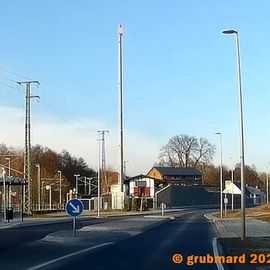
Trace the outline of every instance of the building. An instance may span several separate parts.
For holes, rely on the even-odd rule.
[[[184,168],[164,167],[154,167],[148,172],[147,177],[152,177],[156,179],[158,179],[165,184],[168,184],[181,186],[202,185],[202,174],[198,169],[194,168]]]
[[[127,186],[128,187],[127,192],[131,201],[131,204],[134,206],[131,208],[140,209],[145,209],[154,208],[155,194],[159,185],[161,181],[160,180],[146,175],[141,174],[136,176],[128,178],[125,182]]]

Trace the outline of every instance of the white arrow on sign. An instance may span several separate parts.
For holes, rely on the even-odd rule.
[[[73,212],[74,213],[80,213],[80,209],[79,204],[77,207],[75,206],[71,203],[70,204],[73,209],[74,209]]]

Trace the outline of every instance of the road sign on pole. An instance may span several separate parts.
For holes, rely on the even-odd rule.
[[[76,237],[76,217],[80,215],[83,211],[84,207],[83,208],[83,204],[80,200],[76,199],[71,199],[73,200],[68,201],[66,205],[66,210],[67,214],[73,217],[73,236]]]
[[[83,211],[83,204],[80,200],[76,199],[73,199],[69,201],[68,202],[66,205],[66,212],[72,217],[76,217],[80,215]]]

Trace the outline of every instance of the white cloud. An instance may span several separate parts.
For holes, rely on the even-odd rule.
[[[82,156],[90,166],[96,169],[97,165],[98,153],[97,130],[105,129],[109,129],[110,133],[106,137],[106,160],[107,166],[117,170],[118,166],[118,133],[117,128],[108,126],[105,123],[89,119],[85,119],[80,122],[65,123],[46,119],[40,115],[33,115],[31,125],[31,131],[32,145],[37,144],[48,147],[59,152],[65,149],[75,156]],[[129,161],[127,165],[127,173],[130,175],[145,173],[152,167],[157,158],[160,145],[152,139],[139,133],[131,131],[125,131],[125,155],[124,159]],[[2,116],[2,131],[0,137],[3,143],[17,147],[24,147],[24,110],[11,107],[0,107],[0,112]],[[86,131],[91,129],[92,132]]]

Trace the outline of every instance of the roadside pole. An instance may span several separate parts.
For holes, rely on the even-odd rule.
[[[162,216],[164,216],[164,212],[166,205],[165,203],[161,203],[161,212]]]
[[[269,202],[269,176],[267,172],[266,179],[266,201],[268,205]]]
[[[71,199],[73,200],[68,201],[66,205],[66,211],[68,215],[72,217],[73,229],[73,237],[75,237],[77,236],[76,225],[76,217],[82,214],[84,208],[83,204],[80,200],[76,199]]]
[[[73,237],[76,237],[76,217],[73,217]]]
[[[2,174],[3,176],[3,194],[4,200],[3,204],[4,212],[4,221],[6,221],[6,181],[5,176],[6,172],[4,168],[2,168],[3,170]]]
[[[227,216],[227,206],[228,202],[227,193],[225,190],[224,206],[225,204],[225,219]]]

